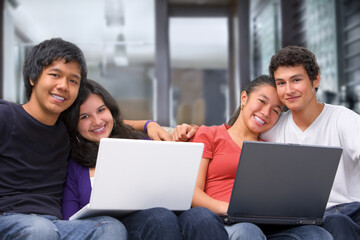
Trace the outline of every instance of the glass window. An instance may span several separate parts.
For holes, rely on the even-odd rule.
[[[305,15],[304,17],[305,21],[306,37],[307,47],[316,55],[321,71],[321,86],[319,89],[319,97],[323,91],[335,93],[338,91],[337,50],[335,7],[335,0],[305,0]]]
[[[251,13],[252,25],[251,29],[252,33],[252,75],[252,79],[262,74],[268,74],[268,68],[271,58],[281,46],[279,28],[279,4],[275,1],[270,2],[272,3],[267,4],[264,8],[257,12],[253,11]],[[255,5],[251,7],[255,10]],[[251,2],[252,5],[256,3]]]
[[[170,112],[171,116],[170,121],[172,126],[183,123],[205,124],[207,125],[220,124],[224,123],[228,114],[227,110],[228,106],[228,39],[227,18],[171,18],[169,26],[170,42],[171,82],[171,97]]]
[[[8,66],[16,72],[11,78],[5,78],[5,86],[8,90],[12,82],[22,83],[16,89],[17,102],[25,101],[23,91],[21,68],[26,51],[30,47],[46,39],[60,37],[76,44],[83,50],[88,66],[88,78],[98,81],[107,89],[118,102],[125,119],[152,119],[154,68],[154,36],[155,32],[154,13],[154,1],[132,0],[79,0],[75,1],[69,0],[60,1],[50,0],[34,0],[30,1],[12,1],[18,3],[13,5],[8,4],[8,13],[6,17],[7,28],[6,36],[15,36],[5,43],[13,49],[7,59],[14,59],[15,63]],[[9,101],[11,96],[4,95]],[[13,81],[15,77],[18,81]]]

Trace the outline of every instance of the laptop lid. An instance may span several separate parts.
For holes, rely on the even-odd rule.
[[[124,216],[138,210],[146,209],[156,207],[163,207],[175,211],[183,211],[190,208],[204,145],[200,143],[177,142],[125,139],[103,138],[100,143],[94,179],[94,183],[89,203],[86,207],[70,218],[71,220],[81,218],[99,215],[108,215],[118,217]]]
[[[241,222],[243,221],[261,224],[321,224],[322,219],[335,176],[342,151],[342,149],[337,147],[313,146],[307,145],[285,144],[262,142],[244,142],[241,154],[231,197],[228,210],[228,214],[231,218],[226,217],[224,222]]]

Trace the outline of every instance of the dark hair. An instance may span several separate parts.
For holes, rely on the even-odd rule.
[[[142,139],[146,138],[146,135],[140,132],[134,130],[131,126],[124,124],[121,113],[116,101],[105,88],[93,80],[88,79],[83,89],[80,89],[78,97],[73,106],[64,112],[62,119],[67,127],[69,132],[71,145],[71,157],[80,164],[87,167],[95,167],[96,163],[98,148],[98,144],[82,137],[78,132],[78,127],[80,111],[80,107],[86,100],[90,94],[95,94],[102,98],[106,106],[110,111],[114,120],[114,126],[110,134],[109,138],[119,138]]]
[[[274,73],[279,67],[284,66],[297,66],[302,65],[306,71],[311,81],[314,81],[320,72],[320,69],[315,56],[311,51],[303,47],[297,46],[287,46],[278,51],[276,54],[272,56],[269,67],[269,73],[272,78],[274,78]]]
[[[83,54],[79,47],[74,44],[70,42],[65,41],[60,38],[53,38],[42,42],[30,49],[26,56],[23,67],[23,81],[24,79],[26,97],[29,101],[32,91],[32,86],[30,83],[30,79],[35,83],[36,83],[43,70],[44,67],[51,65],[53,61],[61,60],[64,59],[66,63],[72,62],[76,62],[79,64],[81,76],[80,89],[85,84],[87,76],[87,71],[86,62]]]
[[[276,88],[275,82],[273,80],[269,75],[260,75],[245,86],[245,88],[241,91],[245,91],[248,96],[250,96],[252,92],[253,92],[259,88],[260,87],[266,85],[272,86],[272,87]],[[232,126],[235,122],[237,119],[239,115],[241,110],[241,106],[240,105],[230,117],[228,121],[228,125]]]

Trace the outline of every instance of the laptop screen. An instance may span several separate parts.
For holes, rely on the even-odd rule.
[[[228,215],[234,215],[253,216],[258,219],[270,217],[287,218],[291,219],[302,218],[322,218],[325,210],[342,151],[342,148],[304,145],[285,144],[262,142],[244,142],[240,158],[235,180],[228,210]]]

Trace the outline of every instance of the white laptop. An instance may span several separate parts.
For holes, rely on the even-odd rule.
[[[94,181],[89,204],[70,217],[70,220],[78,219],[101,215],[113,216],[121,218],[136,211],[156,207],[163,207],[175,211],[184,211],[190,208],[196,181],[204,146],[202,143],[177,142],[105,138],[100,140],[100,143]]]

